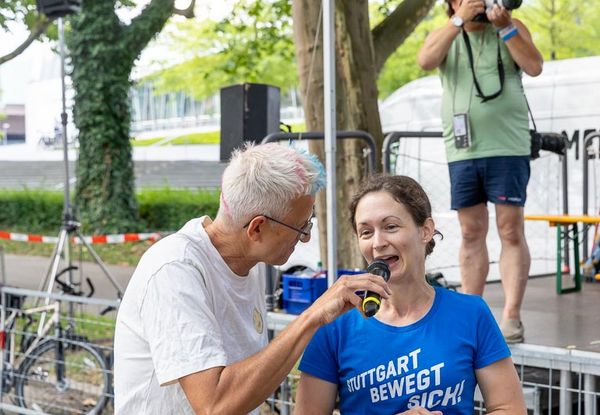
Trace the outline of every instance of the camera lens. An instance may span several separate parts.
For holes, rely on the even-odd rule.
[[[541,133],[541,149],[553,152],[560,155],[564,155],[565,151],[566,143],[565,138],[562,134],[552,133]]]
[[[510,10],[516,9],[520,7],[522,3],[522,0],[501,0],[497,2],[500,3],[504,6],[505,9]]]

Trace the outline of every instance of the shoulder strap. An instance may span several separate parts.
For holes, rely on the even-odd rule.
[[[472,74],[476,90],[477,90],[477,96],[482,99],[482,103],[493,99],[497,97],[502,93],[503,89],[504,80],[505,76],[504,69],[501,57],[500,44],[498,39],[497,46],[497,64],[500,83],[500,88],[493,94],[489,95],[485,95],[482,91],[476,77],[474,69],[473,54],[468,35],[463,28],[462,34],[466,47],[467,53]]]
[[[525,99],[529,115],[531,119],[533,126],[533,130],[536,131],[537,131],[537,129],[533,115],[529,105],[527,97],[523,87],[523,92]]]

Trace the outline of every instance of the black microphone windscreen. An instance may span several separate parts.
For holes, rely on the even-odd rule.
[[[376,275],[382,276],[387,283],[390,276],[390,272],[388,264],[384,260],[376,259],[367,267],[367,272]]]

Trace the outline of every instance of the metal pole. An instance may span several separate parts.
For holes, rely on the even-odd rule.
[[[328,285],[331,286],[337,278],[337,246],[336,215],[337,211],[336,194],[336,100],[335,77],[335,0],[323,0],[323,53],[324,87],[324,124],[327,182],[326,196],[327,212],[327,244],[328,266]]]
[[[58,20],[59,38],[61,69],[61,87],[62,107],[61,118],[62,132],[63,152],[63,156],[65,171],[64,202],[64,210],[63,212],[65,215],[70,214],[70,190],[69,186],[70,182],[69,166],[68,162],[67,133],[67,123],[66,100],[65,71],[65,57],[64,34],[64,24],[63,19],[61,16]]]
[[[113,275],[97,253],[89,243],[85,239],[77,229],[75,233],[78,238],[83,245],[87,248],[88,252],[93,258],[97,264],[101,269],[105,275],[109,280],[113,286],[117,291],[117,295],[119,299],[121,299],[124,291],[124,289]]]
[[[588,169],[589,156],[588,151],[588,142],[586,138],[584,138],[583,147],[582,161],[583,165],[583,190],[582,194],[583,198],[583,206],[582,211],[583,215],[588,215],[589,211],[588,210],[588,190],[589,186],[588,177],[589,172]],[[589,256],[588,245],[588,227],[584,223],[583,230],[583,235],[582,239],[583,247],[583,258],[585,259]]]
[[[562,158],[562,182],[563,190],[563,214],[568,215],[569,211],[568,194],[568,164],[567,153],[565,150],[565,155],[561,156]],[[569,249],[570,243],[568,237],[564,239],[564,248],[563,246],[564,254],[564,262],[570,273],[570,256]],[[568,226],[564,228],[568,233]],[[575,247],[575,249],[579,249],[579,247]]]
[[[593,143],[594,139],[600,138],[600,133],[597,132],[593,132],[584,137],[583,153],[582,157],[583,161],[583,214],[586,215],[589,213],[589,165],[590,159],[597,159],[600,155],[596,150],[592,150],[591,154],[589,149]],[[584,254],[583,258],[587,258],[592,255],[588,249],[588,226],[584,226],[583,233],[583,248]],[[592,241],[592,246],[594,246],[595,241]],[[594,212],[595,215],[598,212]]]
[[[64,222],[67,223],[72,220],[72,215],[70,203],[70,175],[69,168],[68,145],[67,128],[68,118],[66,105],[65,62],[65,49],[64,26],[64,20],[61,16],[58,20],[59,38],[61,69],[61,88],[62,108],[61,117],[62,133],[63,155],[63,159],[65,171],[64,197],[63,218]],[[73,275],[71,267],[71,263],[70,242],[67,236],[67,241],[64,247],[64,260],[68,265],[67,278],[67,282],[70,286],[73,282]]]
[[[2,290],[0,293],[1,298],[0,317],[0,329],[4,334],[10,338],[10,333],[6,333],[7,329],[5,326],[6,322],[6,307],[8,306],[7,301],[7,294]],[[4,384],[5,373],[4,372],[7,368],[5,364],[7,350],[6,337],[5,339],[5,345],[0,350],[1,361],[0,362],[0,378]],[[4,387],[0,386],[0,402],[4,401]]]
[[[4,248],[0,246],[0,270],[1,276],[0,280],[2,284],[2,286],[6,285],[7,280],[6,277],[6,270],[5,263]]]
[[[594,375],[590,374],[584,374],[584,405],[585,415],[594,415],[598,413],[596,408],[597,402],[595,395],[596,387],[596,379]]]
[[[560,370],[560,380],[559,403],[559,411],[560,415],[571,415],[572,411],[572,399],[570,390],[571,388],[571,372],[563,369],[564,370]]]

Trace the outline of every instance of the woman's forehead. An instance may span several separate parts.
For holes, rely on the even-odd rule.
[[[382,218],[390,215],[390,213],[400,214],[403,216],[408,213],[405,205],[397,200],[389,193],[385,191],[379,191],[366,194],[359,202],[357,205],[356,214],[357,224],[360,217],[378,217]]]

